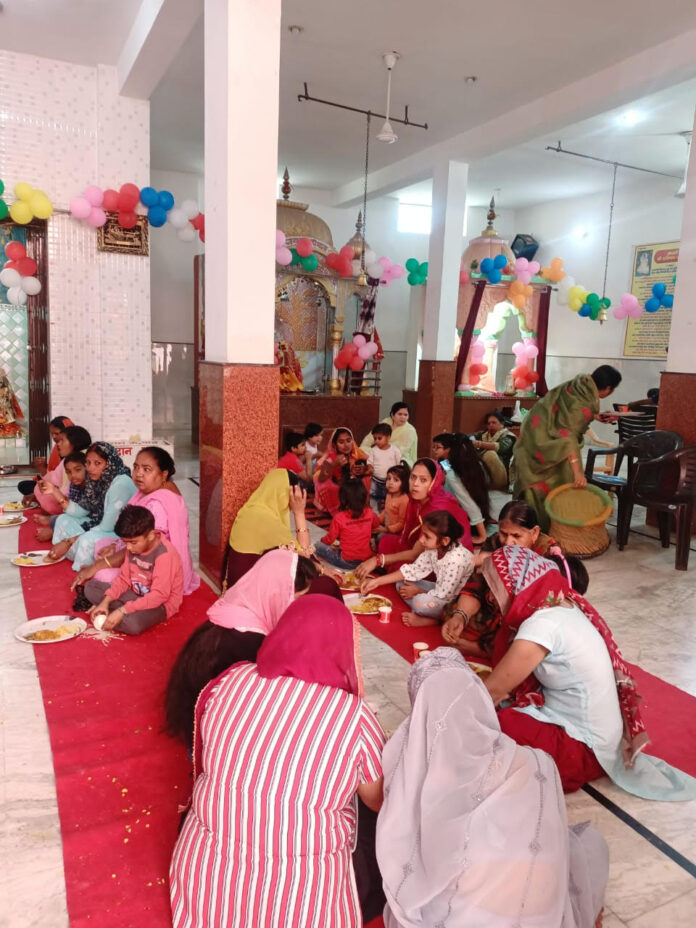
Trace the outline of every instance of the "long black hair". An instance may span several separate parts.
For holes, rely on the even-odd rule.
[[[467,435],[460,433],[452,434],[452,442],[450,446],[449,461],[452,469],[459,478],[479,508],[485,520],[490,521],[490,507],[487,472]]]

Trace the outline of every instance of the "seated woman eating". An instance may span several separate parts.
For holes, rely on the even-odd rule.
[[[318,509],[327,511],[333,516],[338,512],[340,504],[338,493],[340,484],[345,476],[353,476],[353,467],[358,460],[367,462],[367,454],[357,446],[352,433],[349,429],[341,427],[335,430],[331,437],[328,450],[319,460],[314,478],[315,490],[315,505]],[[363,478],[369,475],[365,474],[355,474]],[[369,479],[367,483],[369,493]]]
[[[58,466],[62,458],[57,445],[58,436],[69,426],[75,425],[69,417],[59,415],[49,421],[49,435],[53,443],[48,460],[42,456],[34,458],[32,464],[39,473],[33,478],[20,480],[17,486],[18,491],[22,494],[22,504],[28,506],[36,502],[34,495],[38,481],[44,477]]]
[[[42,512],[34,516],[35,523],[40,526],[35,536],[41,541],[49,541],[52,537],[52,526],[55,522],[55,517],[65,511],[66,507],[65,501],[69,495],[70,480],[65,469],[65,458],[75,452],[84,451],[91,445],[91,437],[87,430],[78,426],[71,425],[56,433],[55,447],[59,460],[55,467],[47,472],[45,476],[37,481],[34,490],[34,499],[40,505]]]
[[[474,556],[459,541],[463,529],[451,513],[444,511],[434,511],[424,517],[419,542],[424,550],[413,563],[404,564],[396,571],[377,578],[364,580],[361,587],[361,593],[366,594],[385,584],[396,583],[397,590],[412,610],[402,614],[402,620],[405,625],[414,627],[438,624],[445,606],[454,600],[474,568]],[[435,582],[426,580],[432,573],[435,577]]]
[[[382,803],[381,754],[385,736],[362,695],[355,622],[344,605],[327,596],[308,595],[292,603],[262,644],[255,663],[237,663],[205,688],[196,705],[193,798],[170,863],[170,891],[173,928],[349,928],[363,924],[350,853],[356,830],[355,793],[376,812]]]
[[[507,492],[509,484],[509,470],[515,443],[517,438],[506,426],[503,414],[496,410],[486,415],[486,429],[476,433],[473,445],[489,475],[491,489]]]
[[[443,489],[444,474],[433,459],[421,458],[416,461],[409,477],[409,500],[406,511],[404,526],[399,535],[389,533],[381,535],[378,545],[379,554],[364,561],[355,571],[359,579],[363,580],[378,567],[383,568],[389,565],[397,566],[414,561],[424,550],[419,538],[424,517],[429,513],[438,510],[443,510],[452,514],[462,528],[460,542],[465,548],[472,550],[471,534],[468,517],[452,495]]]
[[[128,504],[142,506],[154,515],[156,531],[169,541],[176,550],[182,562],[184,581],[184,595],[188,595],[200,586],[200,578],[194,571],[190,551],[189,522],[187,504],[172,481],[175,474],[175,464],[170,454],[164,449],[154,446],[146,446],[139,451],[133,466],[133,481],[138,491],[128,500]],[[73,590],[92,579],[108,583],[114,580],[125,558],[127,548],[120,542],[112,544],[108,539],[95,544],[95,559],[93,564],[81,567],[72,585]]]
[[[522,749],[501,731],[494,708],[481,681],[453,648],[439,648],[414,663],[407,683],[412,710],[385,747],[383,757],[385,797],[377,824],[377,856],[387,898],[384,920],[386,928],[445,925],[459,928],[527,926],[537,928],[599,928],[610,859],[605,840],[588,824],[568,828],[559,775],[551,758],[541,750]]]
[[[54,527],[53,540],[54,544],[47,557],[55,561],[65,556],[73,561],[73,570],[77,572],[84,566],[93,562],[96,543],[104,538],[117,539],[113,528],[121,511],[136,491],[129,468],[124,465],[116,449],[106,442],[95,442],[87,449],[86,459],[87,479],[84,492],[79,504],[70,501],[63,514],[58,517]]]
[[[621,788],[644,799],[677,800],[696,799],[696,780],[656,758],[639,753],[650,743],[639,709],[635,683],[606,623],[591,605],[572,589],[555,564],[527,549],[512,546],[495,551],[483,564],[482,572],[501,609],[502,622],[495,639],[492,671],[485,684],[496,705],[506,704],[499,714],[501,729],[520,744],[543,749],[556,761],[565,792],[571,792],[605,773]]]

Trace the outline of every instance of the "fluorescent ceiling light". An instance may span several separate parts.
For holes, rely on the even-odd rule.
[[[630,109],[621,114],[618,120],[619,124],[626,127],[631,127],[643,121],[645,118],[644,114],[638,110]]]

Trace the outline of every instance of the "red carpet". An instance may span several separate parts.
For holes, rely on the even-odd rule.
[[[36,646],[35,651],[52,748],[62,834],[68,909],[72,928],[97,925],[101,928],[158,928],[171,925],[168,889],[168,867],[179,819],[177,809],[190,795],[190,769],[185,750],[161,732],[163,723],[162,696],[173,660],[190,633],[202,620],[216,595],[204,584],[197,592],[185,598],[179,616],[137,638],[113,639],[106,648],[99,640],[83,638],[53,646]],[[71,612],[73,594],[68,590],[74,575],[68,560],[50,568],[20,568],[28,618]],[[37,549],[32,521],[21,526],[19,550]]]

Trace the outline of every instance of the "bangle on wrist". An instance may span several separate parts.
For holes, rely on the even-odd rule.
[[[386,554],[382,554],[378,556],[379,558],[379,565],[382,569],[386,567]]]
[[[464,620],[464,626],[467,627],[470,622],[470,618],[468,614],[462,610],[457,608],[452,611],[452,616],[457,615],[461,615]]]
[[[108,568],[110,568],[112,567],[107,556],[104,556],[103,558]]]

